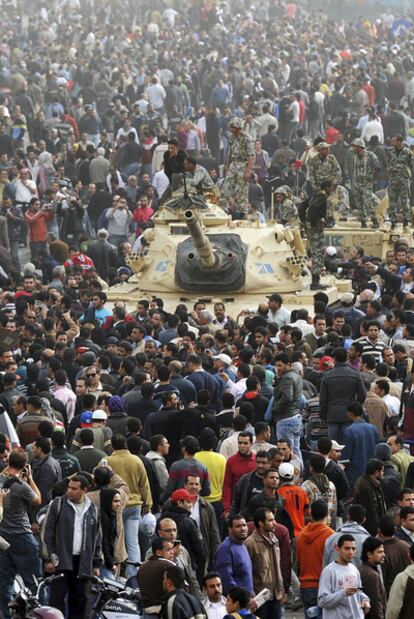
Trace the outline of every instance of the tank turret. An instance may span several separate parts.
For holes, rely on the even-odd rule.
[[[187,225],[193,240],[200,264],[199,265],[202,270],[209,271],[213,269],[217,269],[219,266],[218,254],[214,252],[211,243],[203,231],[200,222],[192,210],[186,210],[184,213],[184,219]],[[194,253],[188,253],[188,259],[191,260],[198,258]]]
[[[191,304],[200,299],[209,304],[219,300],[239,308],[256,307],[269,295],[276,292],[283,294],[285,304],[313,304],[313,298],[304,286],[308,277],[305,251],[299,229],[281,225],[272,221],[262,222],[257,215],[234,221],[229,214],[214,202],[214,196],[193,195],[190,191],[174,190],[158,209],[144,233],[138,251],[130,254],[126,260],[136,274],[125,284],[112,287],[108,294],[111,299],[127,298],[128,302],[153,295],[160,296],[173,310],[178,301]],[[339,285],[342,293],[349,289],[350,283],[343,280],[327,290],[330,300],[336,300]]]

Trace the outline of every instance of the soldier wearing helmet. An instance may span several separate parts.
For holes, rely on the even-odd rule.
[[[226,210],[230,208],[234,219],[242,219],[248,211],[248,194],[249,182],[253,167],[254,159],[254,144],[252,138],[243,129],[242,119],[234,117],[229,121],[230,134],[227,159],[225,166],[226,177],[222,187],[220,202],[221,206]]]
[[[366,150],[364,139],[358,138],[353,140],[351,147],[353,151],[351,168],[352,172],[352,193],[358,216],[360,220],[362,228],[367,228],[367,218],[370,217],[373,227],[379,226],[376,214],[376,210],[378,203],[378,199],[373,192],[374,177],[380,170],[380,164],[376,155],[372,152]]]

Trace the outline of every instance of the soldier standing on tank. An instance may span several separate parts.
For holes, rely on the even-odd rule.
[[[329,152],[329,145],[325,142],[320,142],[315,147],[318,152],[316,156],[309,160],[309,178],[313,191],[315,192],[319,190],[323,181],[329,181],[336,185],[340,184],[342,180],[342,172],[338,161],[334,155]],[[326,226],[331,227],[336,224],[335,223],[333,212],[328,210]]]
[[[240,118],[236,117],[230,120],[229,124],[231,135],[229,140],[227,161],[225,167],[226,177],[221,190],[220,204],[226,211],[231,203],[233,209],[233,218],[243,219],[248,209],[248,195],[249,181],[253,166],[255,153],[253,140],[246,132],[242,130],[242,122]]]
[[[345,219],[349,216],[350,212],[349,195],[347,188],[342,185],[337,185],[333,182],[331,192],[328,198],[327,211],[327,223],[331,219],[335,219],[335,212],[338,214],[339,218]]]
[[[352,143],[353,156],[352,157],[352,192],[355,205],[362,228],[367,228],[367,218],[370,217],[373,227],[378,227],[378,221],[376,215],[376,209],[378,205],[378,200],[373,192],[373,186],[375,175],[380,171],[381,167],[377,156],[372,152],[366,150],[364,139],[359,138],[355,138]]]
[[[281,223],[284,225],[294,225],[298,223],[298,211],[296,206],[291,198],[291,192],[289,187],[285,186],[281,186],[276,189],[274,193],[276,202],[279,210]]]
[[[397,220],[397,213],[401,212],[403,216],[403,225],[407,227],[411,219],[410,196],[410,188],[413,169],[413,158],[411,150],[403,144],[403,136],[398,134],[392,138],[392,147],[388,152],[388,179],[389,216],[391,223],[391,229],[393,229]]]
[[[330,180],[321,181],[320,189],[310,198],[304,215],[305,221],[309,252],[311,259],[311,276],[312,274],[311,290],[325,289],[327,286],[320,284],[320,274],[324,266],[325,248],[324,231],[326,224],[327,203],[329,195],[331,191],[332,185]]]

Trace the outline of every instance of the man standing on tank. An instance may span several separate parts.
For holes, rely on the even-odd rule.
[[[321,182],[320,187],[312,196],[309,201],[305,214],[305,221],[308,244],[311,261],[311,273],[312,277],[311,290],[316,290],[326,288],[320,282],[320,274],[324,264],[324,254],[325,250],[324,231],[326,223],[327,209],[327,199],[333,185],[329,179]]]
[[[226,177],[222,187],[221,194],[220,205],[227,210],[231,205],[233,219],[242,219],[247,211],[248,207],[248,195],[249,181],[253,166],[255,153],[253,140],[242,128],[242,120],[237,117],[230,119],[229,125],[231,133],[229,144],[227,161],[225,167]]]

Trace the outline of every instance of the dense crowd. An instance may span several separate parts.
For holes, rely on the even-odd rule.
[[[35,576],[62,573],[49,587],[48,602],[70,619],[90,616],[93,600],[86,577],[137,578],[145,619],[221,619],[225,617],[275,619],[303,607],[306,618],[412,619],[414,612],[414,259],[410,230],[414,132],[414,48],[412,15],[384,13],[375,20],[334,21],[298,2],[154,2],[67,0],[24,4],[3,3],[0,67],[0,613],[7,619],[16,575],[32,588]],[[321,288],[319,277],[323,271],[352,280],[352,289],[333,304],[322,290],[315,293],[313,310],[286,308],[280,294],[264,295],[259,305],[234,316],[222,302],[168,305],[156,295],[133,304],[125,298],[110,304],[106,292],[110,285],[126,283],[133,274],[127,258],[131,251],[144,253],[152,217],[182,181],[195,193],[218,203],[236,219],[275,220],[295,227],[301,218],[309,243],[313,289]],[[405,227],[384,260],[357,247],[326,248],[322,231],[355,214],[364,228],[388,220],[391,228]],[[386,192],[389,200],[385,213],[377,208]]]

